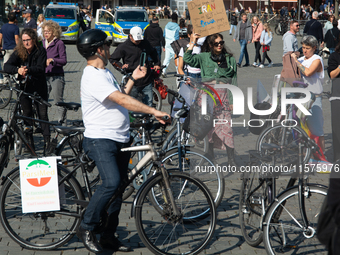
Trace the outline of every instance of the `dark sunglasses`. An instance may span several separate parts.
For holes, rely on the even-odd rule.
[[[111,42],[107,40],[104,42],[104,46],[105,45],[109,47],[111,46]]]
[[[220,46],[224,45],[224,41],[219,41],[221,42],[215,42],[213,45],[216,47],[220,45],[222,45]]]

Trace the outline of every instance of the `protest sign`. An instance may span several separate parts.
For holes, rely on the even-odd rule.
[[[20,176],[20,183],[22,203],[22,207],[23,213],[39,212],[50,211],[55,211],[60,210],[60,205],[58,183],[58,177],[56,159],[61,157],[46,157],[44,158],[19,160]]]
[[[219,33],[230,29],[229,23],[224,4],[223,0],[196,0],[187,2],[188,9],[190,14],[191,20],[195,33],[200,34],[202,37],[217,33]]]

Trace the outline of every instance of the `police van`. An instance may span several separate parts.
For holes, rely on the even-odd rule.
[[[80,15],[79,10],[78,4],[72,3],[50,2],[46,7],[45,13],[44,15],[46,20],[52,20],[56,22],[61,26],[62,32],[61,39],[63,40],[76,41],[81,34],[80,23],[82,19]]]
[[[97,9],[96,15],[95,28],[99,29],[103,31],[108,35],[108,39],[111,40],[114,45],[126,41],[132,27],[137,26],[141,27],[144,34],[144,31],[149,24],[149,21],[147,13],[145,9],[141,7],[116,7],[113,13],[108,10]]]

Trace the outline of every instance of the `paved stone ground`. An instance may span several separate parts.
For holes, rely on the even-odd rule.
[[[262,244],[257,248],[253,248],[246,244],[240,232],[238,214],[238,205],[240,186],[241,182],[236,178],[230,179],[226,177],[226,187],[223,201],[218,210],[218,221],[215,236],[210,245],[204,250],[203,254],[266,254],[265,250]],[[258,79],[262,82],[267,90],[270,91],[274,75],[280,73],[282,69],[282,37],[275,35],[269,55],[272,59],[274,63],[274,67],[261,69],[250,67],[240,68],[238,71],[238,84],[246,96],[247,87],[254,87],[254,100],[256,97],[256,90]],[[86,64],[85,60],[78,54],[75,45],[67,44],[67,49],[68,63],[65,68],[65,78],[66,82],[65,95],[65,101],[80,102],[80,92],[79,90],[82,71]],[[16,244],[5,232],[0,225],[0,255],[15,254],[52,254],[90,254],[76,236],[69,243],[55,251],[32,251],[23,249]],[[143,244],[140,240],[135,229],[134,219],[130,217],[130,210],[132,199],[131,197],[127,202],[123,204],[118,231],[123,242],[127,243],[133,247],[134,251],[129,254],[145,255],[151,253]],[[249,132],[249,130],[241,126],[234,127],[235,146],[237,154],[236,159],[239,164],[246,165],[248,158],[248,151],[255,148],[257,137]],[[325,122],[324,127],[326,142],[326,156],[332,160],[331,137],[330,106],[328,100],[323,100],[323,110]],[[238,61],[240,46],[238,42],[234,43],[228,33],[223,33],[227,47],[233,52]],[[172,74],[175,74],[175,67],[172,61],[168,71],[168,78],[164,78],[164,83],[175,90],[175,79]],[[81,120],[81,111],[77,112],[68,112],[68,120]],[[326,184],[328,183],[328,175],[318,175],[310,179]],[[252,63],[254,58],[254,44],[249,44],[248,49],[250,56],[250,63]],[[249,120],[249,112],[246,106],[246,111],[245,116],[234,117],[235,121]],[[12,158],[10,163],[4,174],[18,165]],[[50,120],[56,120],[55,115],[56,110],[52,108],[49,113]],[[0,116],[7,119],[7,110],[0,110]],[[169,106],[166,99],[163,102],[163,109],[169,111]],[[108,66],[117,77],[119,82],[121,75],[114,71],[112,67]],[[330,91],[330,84],[324,86],[325,91]],[[161,24],[163,28],[166,24],[162,19]],[[107,252],[103,254],[112,254],[112,252]],[[325,60],[325,66],[327,66],[327,60]]]

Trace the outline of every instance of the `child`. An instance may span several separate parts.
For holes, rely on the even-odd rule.
[[[263,26],[264,30],[262,31],[260,41],[263,48],[263,52],[261,65],[258,67],[263,68],[264,68],[264,64],[266,57],[269,63],[268,67],[272,67],[273,65],[273,63],[269,57],[267,53],[270,50],[271,42],[273,38],[273,34],[267,22]]]

